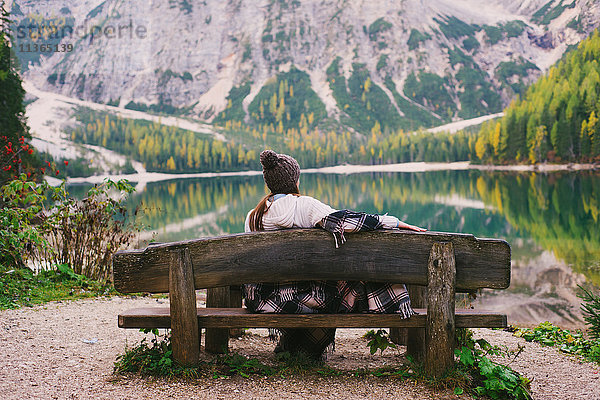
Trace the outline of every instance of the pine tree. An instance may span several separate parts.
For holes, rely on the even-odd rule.
[[[175,161],[174,160],[173,156],[171,156],[168,160],[166,166],[168,170],[173,171],[176,169]]]
[[[5,3],[1,0],[0,5],[0,138],[0,145],[3,150],[7,146],[15,151],[9,154],[3,151],[0,157],[0,184],[26,170],[34,168],[37,163],[36,159],[30,154],[29,150],[22,150],[21,145],[26,146],[24,141],[29,141],[31,137],[26,121],[23,99],[25,94],[19,74],[16,68],[18,61],[12,52],[9,15],[5,8]],[[20,164],[11,161],[16,157],[21,160]]]

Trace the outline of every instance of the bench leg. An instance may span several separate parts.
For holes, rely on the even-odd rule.
[[[415,361],[420,363],[424,361],[425,355],[425,328],[398,328],[401,332],[403,331],[406,339],[407,355],[410,355]],[[411,301],[412,308],[427,308],[427,286],[408,285],[407,287]]]
[[[428,375],[438,377],[442,375],[454,366],[455,322],[455,284],[456,270],[453,246],[451,242],[434,243],[430,255],[428,266],[428,285],[427,300],[428,308],[425,332],[425,371]]]
[[[242,308],[242,297],[241,286],[230,286],[229,289],[230,296],[229,307],[234,308]],[[243,332],[243,328],[233,328],[229,330],[229,337],[238,337],[242,336]]]
[[[210,353],[219,354],[227,352],[229,340],[229,329],[223,328],[212,328],[206,329],[205,338],[205,350]],[[207,291],[207,297],[206,304],[207,308],[229,308],[231,304],[230,287],[220,287],[218,288],[209,288]]]
[[[171,260],[169,274],[169,289],[171,324],[171,340],[174,360],[184,365],[192,365],[198,363],[199,353],[199,336],[193,268],[189,250],[186,248],[171,252]]]
[[[408,340],[407,335],[407,329],[405,328],[389,328],[390,333],[389,336],[390,340],[394,343],[398,345],[406,345]]]

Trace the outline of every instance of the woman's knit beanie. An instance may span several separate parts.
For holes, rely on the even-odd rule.
[[[280,193],[287,194],[297,192],[297,184],[300,174],[300,168],[298,162],[291,156],[283,154],[278,154],[271,150],[264,150],[260,155],[260,161],[263,167],[263,174],[264,180],[271,192],[275,194]]]

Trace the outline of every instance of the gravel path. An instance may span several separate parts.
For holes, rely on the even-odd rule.
[[[116,322],[117,314],[127,308],[168,304],[165,299],[113,297],[109,299],[96,299],[71,302],[57,302],[32,308],[0,311],[0,347],[3,359],[0,363],[0,399],[146,399],[150,398],[187,399],[224,399],[228,398],[263,399],[361,399],[365,398],[416,399],[446,399],[461,398],[449,392],[436,392],[422,384],[390,378],[340,376],[334,377],[256,377],[248,379],[237,377],[218,379],[204,378],[188,383],[127,377],[118,380],[112,373],[114,360],[126,347],[136,345],[144,335],[136,330],[118,329]],[[600,399],[600,368],[567,356],[553,349],[526,342],[505,332],[480,329],[475,334],[484,337],[493,344],[504,344],[512,348],[524,343],[525,349],[512,365],[518,371],[533,379],[532,387],[535,399]],[[365,330],[338,330],[335,352],[326,363],[336,368],[352,370],[361,367],[375,367],[402,362],[402,354],[387,350],[383,356],[370,356],[364,341],[360,337]],[[252,330],[252,333],[231,341],[231,349],[250,356],[268,360],[272,358],[273,344],[266,339],[266,330]]]

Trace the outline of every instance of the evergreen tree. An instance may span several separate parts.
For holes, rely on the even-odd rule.
[[[551,161],[598,161],[600,154],[594,150],[594,143],[597,143],[595,126],[600,107],[598,103],[600,92],[600,34],[597,29],[589,38],[581,42],[576,50],[569,53],[528,89],[522,100],[513,101],[505,111],[500,130],[495,130],[488,124],[482,125],[473,149],[478,159],[484,162],[521,162],[526,160],[532,163]]]
[[[0,185],[22,172],[31,172],[36,163],[36,159],[32,156],[33,150],[26,142],[31,139],[25,116],[25,109],[23,102],[25,92],[22,86],[22,82],[17,69],[18,63],[12,50],[9,23],[10,25],[9,15],[5,8],[5,2],[0,0],[0,145],[2,150],[0,154]]]

